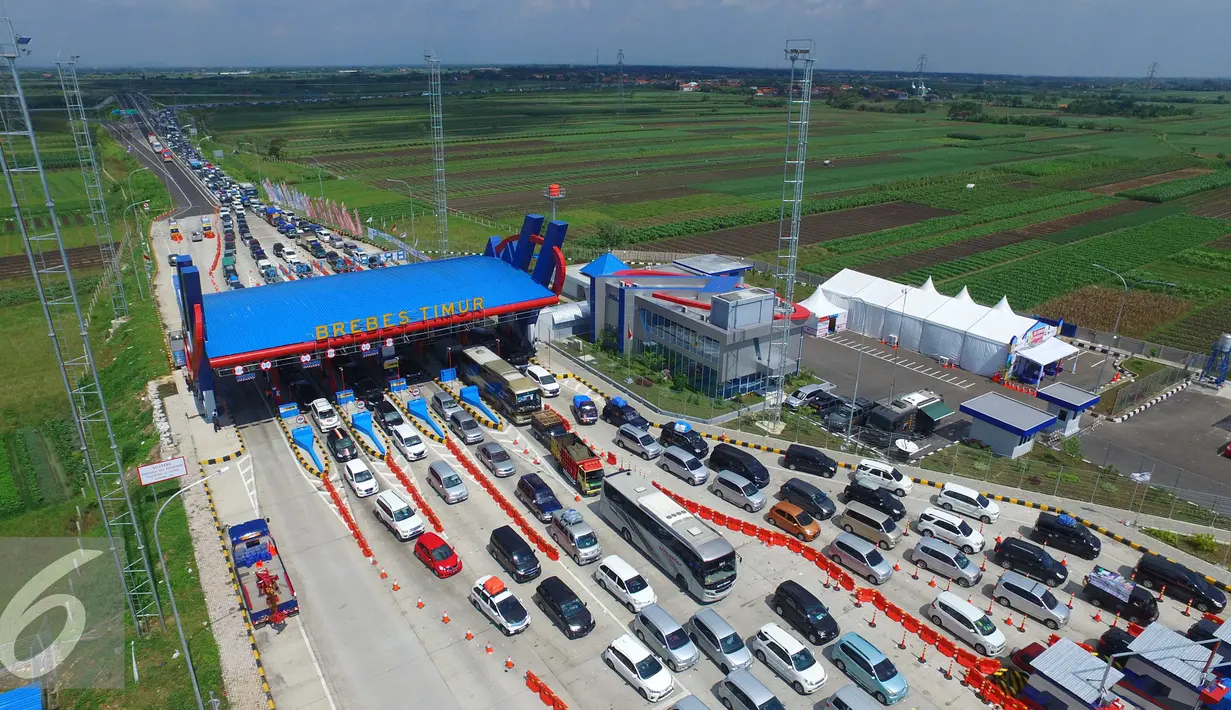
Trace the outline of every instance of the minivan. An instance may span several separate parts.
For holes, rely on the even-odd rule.
[[[1005,650],[1006,638],[984,611],[951,592],[941,591],[932,603],[928,612],[929,618],[935,625],[950,632],[970,645],[982,656],[997,656]]]
[[[1029,577],[1045,583],[1048,587],[1058,587],[1068,579],[1068,568],[1055,560],[1046,550],[1024,540],[1010,537],[1002,540],[995,545],[996,560],[1005,570],[1015,570]]]
[[[573,639],[585,636],[595,627],[595,620],[585,604],[569,586],[558,577],[553,576],[542,580],[537,586],[534,601],[541,610],[558,625],[567,638]]]
[[[718,612],[711,608],[703,608],[694,614],[687,625],[693,642],[717,665],[725,676],[735,670],[748,668],[752,665],[753,659],[742,638]]]
[[[849,684],[840,689],[815,710],[881,710],[882,706],[857,685]]]
[[[425,526],[421,518],[410,504],[404,500],[398,491],[390,489],[378,493],[375,499],[373,514],[398,540],[408,541],[425,533]]]
[[[427,478],[429,487],[433,488],[448,504],[458,503],[468,499],[468,492],[462,479],[447,462],[438,460],[430,463]]]
[[[657,602],[656,594],[647,581],[627,562],[617,555],[609,555],[601,560],[594,574],[596,582],[625,605],[631,613],[635,613],[648,606]]]
[[[1204,612],[1221,613],[1226,605],[1226,597],[1222,590],[1209,583],[1205,577],[1179,563],[1157,554],[1146,552],[1135,568],[1135,580],[1145,588],[1153,590],[1165,587],[1165,593],[1175,599],[1191,603],[1198,611]]]
[[[714,495],[721,499],[743,508],[751,513],[761,510],[766,504],[767,500],[765,494],[752,483],[742,476],[727,470],[720,470],[714,476],[708,488]]]
[[[962,552],[951,544],[934,538],[921,537],[912,552],[911,559],[921,570],[935,573],[951,579],[961,587],[966,588],[976,585],[982,579],[982,571]]]
[[[858,502],[853,502],[848,504],[841,516],[841,526],[846,532],[856,534],[876,544],[883,549],[888,550],[894,548],[902,535],[902,529],[898,527],[891,516]]]
[[[969,555],[982,551],[985,545],[985,540],[982,534],[974,530],[967,522],[956,516],[934,507],[928,507],[920,515],[916,523],[916,528],[922,535],[939,538],[953,544]]]
[[[669,446],[662,454],[659,465],[662,469],[692,485],[697,486],[705,484],[709,477],[709,471],[697,456],[677,446]]]
[[[996,521],[1001,513],[998,505],[979,492],[971,488],[952,483],[945,483],[937,496],[937,501],[941,508],[950,512],[957,512],[979,520],[983,523],[990,524]]]
[[[1070,609],[1064,604],[1060,603],[1048,588],[1041,583],[1026,577],[1016,572],[1006,571],[1001,576],[993,592],[994,600],[1003,606],[1012,608],[1040,620],[1049,628],[1054,630],[1069,623]]]
[[[694,666],[700,660],[700,653],[683,627],[665,610],[657,604],[651,604],[636,614],[630,626],[637,638],[666,662],[667,667],[676,672],[681,672]]]
[[[448,392],[438,391],[432,394],[430,401],[430,406],[442,420],[447,421],[453,413],[463,411],[459,404],[456,401]]]
[[[662,425],[659,440],[662,447],[677,446],[691,453],[699,458],[704,459],[709,453],[708,445],[698,432],[696,432],[688,422],[680,420],[672,423]]]
[[[775,612],[789,624],[801,633],[814,645],[822,645],[838,635],[840,628],[827,607],[813,594],[795,580],[786,580],[778,585],[771,602]]]
[[[790,470],[820,475],[826,478],[832,478],[836,475],[837,467],[836,461],[817,449],[799,444],[790,444],[783,457],[783,466]]]
[[[913,485],[913,480],[889,464],[871,459],[862,459],[854,471],[854,480],[858,481],[863,480],[890,491],[899,497],[903,497],[912,491]]]
[[[466,445],[481,443],[485,437],[482,429],[474,418],[468,413],[458,409],[449,416],[449,425],[453,432],[463,439]]]
[[[841,533],[825,548],[824,554],[836,563],[845,566],[874,584],[883,584],[893,575],[893,568],[875,545],[856,535],[849,533]]]
[[[820,527],[816,520],[798,506],[785,501],[781,501],[772,506],[766,517],[771,524],[787,533],[796,537],[802,542],[809,542],[818,537],[821,531]]]
[[[747,670],[737,670],[716,685],[715,692],[725,707],[735,710],[757,710],[782,707],[781,703],[769,689]]]
[[[909,686],[906,679],[887,656],[856,632],[848,632],[832,648],[833,662],[836,668],[847,675],[876,698],[883,705],[893,704],[903,699],[908,694]]]
[[[517,532],[508,524],[492,530],[486,550],[518,583],[524,583],[541,575],[541,566],[533,550]]]
[[[618,428],[614,442],[623,449],[639,455],[647,461],[662,455],[662,447],[646,430],[637,428],[630,424],[624,424]]]
[[[826,520],[833,516],[836,511],[836,506],[833,500],[817,487],[808,482],[798,478],[789,478],[780,488],[778,494],[779,499],[796,505],[818,520]]]
[[[1095,560],[1101,551],[1101,540],[1077,519],[1071,515],[1041,512],[1034,527],[1029,534],[1032,540],[1076,555],[1087,560]]]
[[[738,474],[753,483],[759,490],[769,485],[769,473],[767,468],[750,452],[724,442],[716,445],[711,452],[708,463],[711,470],[718,471],[726,470]]]

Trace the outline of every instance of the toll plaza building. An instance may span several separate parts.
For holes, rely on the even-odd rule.
[[[632,269],[612,254],[606,254],[581,268],[577,275],[589,282],[586,291],[590,315],[589,337],[595,342],[614,342],[618,352],[630,356],[653,354],[661,356],[669,376],[685,372],[690,387],[710,397],[727,397],[763,389],[766,378],[777,374],[782,362],[778,351],[783,323],[790,329],[783,375],[798,372],[804,329],[812,314],[798,303],[783,308],[773,290],[744,286],[741,275],[752,267],[748,263],[713,255],[699,255],[649,269]]]
[[[245,382],[254,382],[280,403],[279,371],[289,367],[315,370],[332,386],[336,361],[373,357],[396,365],[407,350],[421,352],[423,343],[434,337],[468,331],[480,326],[498,331],[530,348],[531,327],[541,309],[558,303],[564,277],[562,246],[568,225],[558,221],[545,224],[541,215],[527,215],[519,234],[507,238],[491,237],[483,254],[290,281],[206,295],[202,290],[202,269],[180,255],[173,278],[183,327],[187,375],[202,415],[211,418],[226,407],[227,395]]]

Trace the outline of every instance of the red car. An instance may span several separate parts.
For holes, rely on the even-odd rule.
[[[435,532],[425,532],[417,541],[413,553],[439,578],[451,577],[461,571],[463,566],[460,558],[448,543]]]

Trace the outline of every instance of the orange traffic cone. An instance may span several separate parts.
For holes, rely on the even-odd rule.
[[[446,609],[443,613],[442,618],[442,623],[446,624],[450,623],[451,620],[448,614]]]
[[[380,572],[380,578],[382,579],[386,579],[388,575],[384,567],[381,567]]]
[[[1163,599],[1167,585],[1163,584],[1159,592],[1156,601],[1160,602],[1164,600]]]
[[[919,657],[917,661],[921,664],[926,664],[926,659],[927,645],[924,645]]]
[[[485,646],[485,650],[486,654],[491,655],[493,652],[493,648],[489,641],[487,642]]]
[[[394,591],[398,591],[400,590],[400,586],[397,581],[396,579],[395,579],[392,586],[392,590]]]
[[[994,604],[994,600],[990,601],[989,602],[989,607],[986,613],[989,615],[992,613],[993,608]]]
[[[1093,621],[1101,623],[1102,621],[1101,610],[1097,611],[1093,618]]]
[[[506,661],[505,666],[506,670],[510,670],[514,668],[514,664],[510,656],[506,656]]]
[[[1025,625],[1026,627],[1026,616],[1023,612],[1021,619],[1020,624],[1017,629],[1018,631],[1024,633],[1026,630]]]
[[[933,574],[931,579],[928,584],[929,587],[935,588],[936,586],[935,575]]]
[[[466,632],[465,639],[468,641],[473,640],[474,637],[470,628],[468,627]]]
[[[418,609],[423,609],[425,606],[421,596],[418,599],[418,600],[416,605]],[[396,581],[395,583],[395,588],[396,586]]]
[[[1012,627],[1015,625],[1012,618],[1011,610],[1009,614],[1004,621],[1007,626]]]
[[[893,568],[894,572],[900,572],[901,568],[899,563],[895,561]]]

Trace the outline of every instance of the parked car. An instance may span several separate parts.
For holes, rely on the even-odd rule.
[[[682,625],[673,618],[667,611],[657,604],[651,604],[636,614],[630,626],[637,638],[660,657],[672,671],[681,672],[694,666],[700,660],[700,652]]]
[[[913,485],[913,480],[889,464],[871,459],[863,459],[856,467],[854,474],[854,481],[865,481],[875,486],[887,489],[899,497],[903,497],[912,491]]]
[[[783,403],[794,410],[802,406],[813,403],[821,399],[832,397],[837,385],[825,382],[804,385],[795,390],[792,394],[786,396]]]
[[[721,470],[714,475],[708,488],[714,495],[721,499],[743,508],[751,513],[761,510],[766,504],[767,500],[765,494],[744,477],[726,470]]]
[[[1005,650],[1006,640],[1004,635],[984,611],[951,592],[941,591],[931,604],[928,614],[932,623],[967,643],[983,656],[997,656]]]
[[[838,467],[836,461],[817,449],[799,444],[790,444],[783,457],[783,466],[790,470],[820,475],[826,478],[834,478]]]
[[[672,694],[675,690],[673,678],[670,673],[653,655],[648,649],[629,634],[625,634],[612,641],[602,654],[603,661],[635,689],[647,702],[656,702]]]
[[[956,582],[960,587],[967,588],[978,584],[983,574],[979,566],[975,564],[962,552],[951,544],[934,538],[921,537],[912,552],[911,560],[922,570],[939,574]]]
[[[762,626],[750,641],[749,645],[757,659],[772,670],[798,693],[802,695],[810,694],[820,689],[828,679],[824,669],[805,645],[776,624],[770,623]]]
[[[645,429],[638,428],[630,424],[624,424],[619,427],[616,433],[615,442],[619,447],[638,455],[647,461],[656,458],[662,454],[662,448]]]
[[[682,420],[662,426],[659,438],[660,445],[665,448],[673,446],[679,447],[700,459],[705,459],[709,452],[709,448],[703,437],[687,422]]]
[[[780,501],[770,508],[766,518],[772,525],[797,538],[802,542],[809,542],[818,537],[821,531],[818,522],[800,507],[790,502]]]
[[[617,555],[610,555],[602,559],[593,575],[599,586],[605,589],[628,608],[630,612],[635,613],[649,605],[657,602],[656,594],[650,585],[632,566]]]
[[[689,621],[687,625],[692,640],[719,668],[725,676],[733,671],[750,667],[753,662],[752,656],[741,637],[726,620],[713,609],[707,607],[696,612]]]
[[[795,504],[814,518],[822,521],[830,518],[836,513],[836,505],[830,497],[818,488],[810,483],[798,478],[789,478],[779,489],[778,496],[781,500]]]
[[[508,477],[516,474],[516,465],[511,457],[501,444],[494,442],[490,442],[480,445],[476,450],[476,456],[481,464],[497,477]]]
[[[713,471],[730,471],[743,477],[755,485],[759,490],[769,485],[769,471],[751,452],[724,442],[716,445],[711,452],[708,462],[708,467]]]
[[[550,398],[559,396],[561,389],[560,385],[553,374],[541,366],[535,365],[529,365],[525,371],[525,375],[533,381],[538,387],[543,397]]]
[[[1012,571],[1007,571],[1002,574],[993,591],[993,598],[1001,605],[1015,609],[1041,621],[1049,628],[1054,630],[1069,623],[1070,611],[1066,605],[1058,601],[1052,592],[1043,584]]]
[[[373,513],[377,520],[382,524],[399,540],[406,541],[413,539],[425,533],[425,524],[414,508],[404,499],[398,491],[391,489],[378,493],[374,505]]]
[[[1063,551],[1077,555],[1084,559],[1095,560],[1101,552],[1101,539],[1071,515],[1041,512],[1030,534],[1032,540]]]
[[[537,473],[528,473],[520,477],[515,490],[515,496],[542,522],[550,522],[553,512],[560,511],[563,507],[551,489]]]
[[[778,709],[783,707],[780,700],[769,689],[747,670],[738,670],[729,675],[717,684],[714,691],[725,707],[743,710]]]
[[[793,580],[785,580],[777,586],[771,602],[774,611],[789,624],[798,630],[812,643],[819,646],[836,637],[840,631],[838,624],[828,609],[818,598],[799,583]]]
[[[689,451],[677,446],[668,446],[659,459],[659,466],[665,471],[693,486],[703,485],[708,481],[710,473],[700,459]]]
[[[650,425],[623,397],[611,397],[602,409],[601,418],[613,426],[618,427],[628,424],[643,430],[648,430]]]
[[[325,436],[327,444],[331,454],[339,463],[348,462],[358,457],[358,448],[348,432],[339,427],[329,430]]]
[[[431,531],[421,534],[415,546],[415,556],[421,561],[439,578],[445,578],[453,576],[462,570],[463,566],[461,559],[447,542],[436,533]]]
[[[481,443],[485,438],[484,432],[475,419],[467,412],[459,410],[453,412],[448,419],[450,429],[467,445]]]
[[[1157,554],[1146,552],[1135,567],[1135,580],[1147,589],[1153,590],[1165,588],[1165,594],[1177,600],[1189,603],[1200,612],[1221,613],[1226,606],[1226,597],[1222,590],[1210,582],[1202,575],[1179,563]]]
[[[516,582],[523,583],[532,580],[541,574],[541,565],[533,550],[518,533],[514,528],[508,525],[503,525],[492,530],[486,550]]]
[[[537,586],[534,600],[537,607],[560,628],[567,638],[572,639],[584,637],[594,629],[595,621],[587,606],[567,584],[558,577],[552,576],[542,580]]]
[[[375,495],[379,490],[379,484],[368,467],[362,460],[354,459],[345,461],[343,468],[345,480],[357,497],[364,497]]]
[[[833,663],[838,670],[846,674],[874,697],[883,705],[895,704],[905,698],[909,691],[909,684],[890,659],[871,643],[855,632],[848,632],[832,647]]]
[[[854,534],[844,532],[835,537],[825,549],[823,553],[833,561],[850,569],[874,584],[879,585],[887,581],[893,574],[893,567],[884,557],[876,545]]]
[[[341,420],[333,406],[325,398],[319,398],[311,402],[310,406],[310,410],[313,417],[321,431],[325,432],[338,427],[341,425]]]
[[[996,521],[1000,514],[999,506],[981,493],[971,488],[953,483],[946,483],[937,495],[937,501],[941,508],[950,512],[956,512],[977,519],[986,524],[990,524]]]
[[[433,461],[429,466],[427,477],[429,487],[436,491],[446,503],[451,504],[459,503],[468,499],[468,491],[462,479],[446,461]]]
[[[916,524],[916,529],[925,536],[936,537],[949,542],[960,548],[965,553],[969,555],[982,551],[985,544],[982,534],[975,530],[965,521],[951,514],[934,507],[928,507],[920,516]]]
[[[1006,570],[1014,570],[1028,577],[1042,582],[1050,587],[1058,587],[1068,579],[1068,568],[1057,561],[1045,550],[1027,541],[1011,537],[1001,540],[994,548],[997,562]]]
[[[901,500],[885,489],[869,485],[863,481],[853,481],[843,490],[843,495],[847,502],[857,502],[887,514],[897,522],[905,518],[906,510]]]

